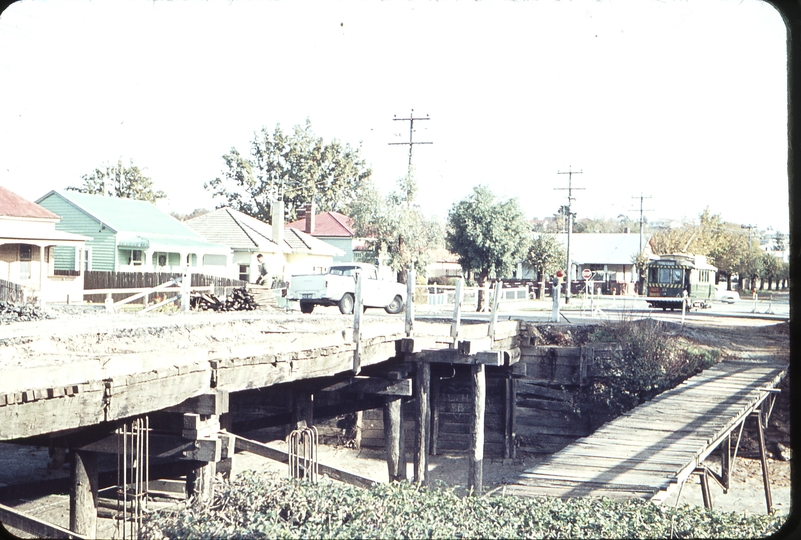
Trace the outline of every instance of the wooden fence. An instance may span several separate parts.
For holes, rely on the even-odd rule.
[[[16,303],[23,301],[23,288],[18,284],[0,279],[0,302]]]
[[[167,282],[171,279],[181,277],[181,273],[129,272],[113,272],[87,271],[84,275],[84,290],[101,289],[115,289],[152,288]],[[213,286],[218,296],[227,295],[231,289],[246,286],[248,282],[244,281],[192,273],[191,278],[191,286]],[[103,303],[107,296],[103,294],[93,295],[86,294],[83,301]],[[131,296],[131,293],[112,294],[112,298],[115,302]],[[135,302],[143,304],[147,302],[147,296]],[[164,294],[177,294],[173,292]]]

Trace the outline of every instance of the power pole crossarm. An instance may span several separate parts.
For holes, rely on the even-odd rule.
[[[408,170],[408,177],[409,189],[411,189],[412,167],[413,146],[420,144],[433,144],[433,142],[413,141],[414,127],[414,122],[417,121],[430,120],[429,116],[423,117],[414,117],[413,110],[412,108],[409,118],[400,118],[394,117],[393,121],[406,121],[410,122],[409,131],[409,142],[401,142],[387,143],[390,145],[409,145]],[[407,202],[411,197],[411,193],[407,193]]]

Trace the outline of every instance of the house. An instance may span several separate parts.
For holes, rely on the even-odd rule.
[[[42,197],[36,202],[62,218],[56,226],[58,230],[87,236],[84,269],[96,271],[117,272],[181,272],[188,265],[192,272],[224,277],[228,274],[232,250],[224,245],[210,243],[194,230],[146,201],[86,194],[72,191],[53,190]],[[55,255],[56,268],[71,268],[75,266],[71,251],[57,248]]]
[[[572,267],[571,281],[581,280],[583,270],[588,269],[593,273],[591,279],[606,293],[633,294],[635,290],[634,284],[638,282],[638,274],[633,260],[640,251],[640,234],[616,233],[575,233],[570,236],[571,243],[570,247]],[[523,279],[537,279],[533,271],[523,265],[522,272]],[[650,256],[651,252],[649,243],[650,235],[643,235],[643,250]],[[560,233],[553,235],[567,248],[567,233]]]
[[[348,262],[357,261],[364,262],[359,254],[365,252],[365,242],[355,236],[352,219],[340,213],[331,211],[315,214],[314,203],[308,203],[299,213],[301,219],[287,224],[287,228],[301,231],[318,239],[342,251],[342,255],[335,257],[333,262]]]
[[[458,260],[458,256],[450,252],[445,248],[436,248],[431,254],[431,258],[432,262],[427,265],[426,270],[426,276],[429,281],[433,279],[441,280],[454,279],[462,276],[463,272],[462,268]]]
[[[186,221],[186,224],[209,241],[227,246],[232,250],[233,278],[254,282],[258,275],[256,255],[263,254],[270,276],[285,281],[293,275],[321,272],[328,268],[336,258],[344,255],[343,251],[305,233],[287,226],[278,228],[231,208],[221,208]]]
[[[0,187],[0,279],[17,284],[37,297],[40,302],[67,302],[71,297],[80,301],[84,284],[81,260],[87,237],[57,230],[61,217],[45,208],[25,199],[5,188]],[[70,254],[72,264],[62,272],[56,272],[55,253],[58,248]]]

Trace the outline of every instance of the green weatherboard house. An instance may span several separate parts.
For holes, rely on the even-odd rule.
[[[188,263],[193,272],[229,278],[231,251],[229,247],[208,242],[198,233],[149,202],[87,194],[71,191],[53,190],[37,200],[38,204],[61,217],[56,229],[89,237],[84,253],[68,248],[55,250],[54,263],[56,269],[75,270],[82,266],[84,270],[115,272],[180,272]]]

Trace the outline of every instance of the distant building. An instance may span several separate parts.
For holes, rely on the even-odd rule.
[[[287,228],[301,231],[330,245],[342,251],[341,255],[335,256],[333,262],[350,262],[361,259],[357,253],[364,251],[365,240],[356,238],[352,218],[338,212],[331,212],[315,213],[315,207],[313,203],[308,203],[299,213],[299,220],[286,224]]]
[[[639,234],[613,233],[573,233],[571,237],[571,260],[573,267],[571,281],[582,280],[583,269],[589,269],[593,274],[592,281],[606,293],[633,294],[635,282],[639,281],[634,259],[640,250]],[[522,279],[536,279],[536,275],[531,269],[522,264]],[[567,242],[567,233],[559,233],[554,235],[566,250]],[[643,250],[650,256],[651,250],[649,245],[650,235],[644,235]]]
[[[80,295],[84,285],[82,266],[81,262],[88,237],[57,230],[57,226],[61,219],[58,215],[43,207],[25,199],[5,188],[0,187],[0,279],[20,286],[43,302],[65,302],[69,299],[79,301],[83,300]],[[71,264],[61,272],[57,272],[55,253],[57,249],[69,253]],[[24,298],[15,298],[20,303]]]
[[[321,272],[330,267],[334,259],[343,255],[342,250],[298,230],[286,226],[280,229],[231,208],[221,208],[186,221],[187,225],[211,242],[228,246],[233,252],[233,275],[228,277],[244,280],[253,283],[258,276],[256,256],[262,254],[271,277],[285,281],[294,274]]]
[[[58,191],[54,190],[41,197],[37,203],[62,217],[55,229],[88,237],[84,259],[84,270],[115,272],[181,272],[188,265],[192,272],[226,277],[232,250],[224,245],[210,243],[189,227],[146,201],[86,194],[72,191]],[[56,269],[72,269],[75,265],[73,250],[56,248],[55,261]]]

